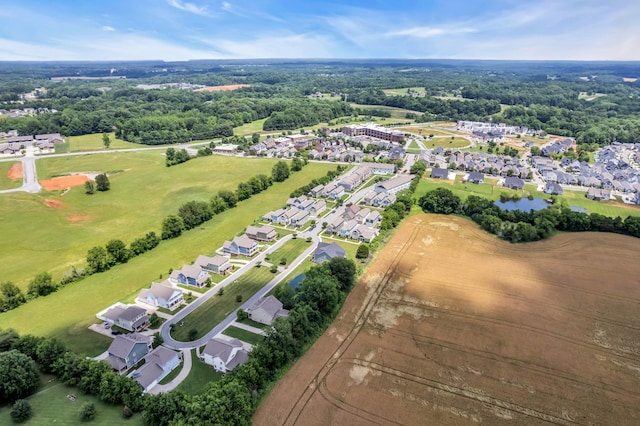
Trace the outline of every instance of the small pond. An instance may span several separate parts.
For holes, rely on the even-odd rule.
[[[298,287],[302,281],[306,276],[303,272],[302,274],[300,274],[294,278],[289,282],[289,285],[294,289]]]
[[[551,203],[545,199],[539,198],[527,199],[529,198],[522,198],[516,201],[510,200],[504,202],[497,200],[493,203],[500,208],[507,211],[518,210],[526,212],[533,210],[538,211],[550,207]],[[588,213],[588,210],[580,206],[570,205],[570,210],[581,213]]]

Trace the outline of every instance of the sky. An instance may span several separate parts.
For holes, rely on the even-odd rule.
[[[365,58],[563,60],[640,60],[640,0],[348,0],[338,1],[284,0],[4,0],[0,8],[0,60],[162,60],[272,58]]]

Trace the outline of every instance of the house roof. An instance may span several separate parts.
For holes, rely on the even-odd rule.
[[[447,178],[448,176],[448,169],[438,168],[433,167],[431,173],[431,177],[438,178]]]
[[[107,358],[105,360],[112,368],[118,371],[120,371],[127,367],[126,363],[123,358],[115,356],[111,354],[109,354]]]
[[[403,185],[412,180],[414,176],[412,175],[399,175],[381,183],[376,186],[381,187],[386,190],[390,190]]]
[[[283,304],[275,297],[271,295],[265,298],[261,298],[252,306],[248,310],[249,312],[254,311],[258,309],[262,309],[273,318],[281,311],[283,310]]]
[[[139,333],[131,333],[129,334],[117,335],[114,340],[111,344],[108,349],[108,353],[117,357],[124,359],[127,357],[135,345],[139,343],[144,343],[147,347],[150,342],[150,338],[146,336]]]
[[[479,172],[469,172],[469,180],[477,181],[485,179],[484,178],[484,174]]]
[[[274,228],[268,225],[264,225],[259,227],[257,226],[249,225],[246,230],[246,234],[251,235],[257,235],[258,233],[262,233],[267,235],[273,232],[276,232]]]
[[[238,350],[234,358],[226,364],[227,369],[232,370],[237,366],[246,363],[248,360],[248,352],[243,349],[239,349],[241,350]]]
[[[178,352],[172,350],[166,347],[162,346],[158,346],[151,352],[145,356],[145,362],[150,363],[155,363],[161,366],[166,364],[177,356]]]
[[[169,286],[163,283],[157,283],[153,282],[149,291],[156,297],[161,298],[169,300],[176,291],[182,294],[182,290],[176,288],[172,286]]]
[[[319,242],[318,246],[314,252],[314,257],[320,256],[320,255],[324,254],[330,258],[339,257],[346,257],[346,251],[335,242],[329,243]]]
[[[133,372],[128,376],[132,378],[145,389],[162,375],[164,371],[158,364],[154,363],[145,363],[145,364]]]
[[[148,314],[146,310],[140,307],[136,306],[129,306],[120,313],[119,318],[122,320],[128,321],[132,321],[134,320],[141,315],[143,315]]]
[[[229,358],[234,348],[242,349],[243,347],[242,342],[234,338],[227,341],[219,338],[212,338],[207,344],[204,349],[202,353],[209,355],[214,358],[217,357],[221,359],[225,364],[229,361]]]
[[[199,255],[195,263],[197,265],[203,268],[208,265],[213,265],[219,267],[230,261],[226,257],[217,255],[213,257],[206,256],[202,255]]]

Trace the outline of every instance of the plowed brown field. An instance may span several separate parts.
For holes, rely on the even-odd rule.
[[[241,88],[251,87],[250,86],[249,84],[235,84],[231,85],[209,86],[202,88],[200,88],[193,91],[198,92],[203,92],[224,91],[230,91],[237,90]]]
[[[22,163],[20,162],[15,162],[9,169],[7,173],[7,177],[11,180],[15,180],[22,179],[23,175],[23,170]]]
[[[51,179],[41,180],[40,183],[47,191],[59,190],[73,187],[82,185],[86,182],[90,180],[87,176],[83,175],[72,175],[70,176],[56,177]]]
[[[512,245],[483,232],[474,223],[461,218],[419,214],[404,223],[354,289],[335,322],[302,359],[297,362],[269,394],[253,418],[256,425],[462,425],[483,423],[487,425],[596,424],[625,425],[640,424],[640,239],[610,234],[590,233],[564,234],[543,242]]]

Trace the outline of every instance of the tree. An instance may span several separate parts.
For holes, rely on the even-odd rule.
[[[239,295],[236,295],[236,301],[237,303],[241,303],[243,298],[241,294],[237,294]]]
[[[96,190],[101,192],[108,191],[110,188],[110,183],[108,178],[106,174],[102,172],[102,174],[97,175],[95,179],[96,185]]]
[[[158,313],[154,312],[149,317],[150,328],[155,329],[157,329],[161,324],[161,318],[156,314]]]
[[[164,339],[163,338],[160,334],[159,332],[155,332],[153,336],[152,346],[154,349],[163,344],[164,343]]]
[[[0,329],[0,352],[4,352],[10,350],[14,344],[19,338],[18,333],[14,329],[10,328],[8,329]]]
[[[332,276],[337,279],[340,284],[340,289],[343,291],[348,291],[354,285],[356,269],[353,261],[349,259],[340,257],[333,257],[327,264]]]
[[[231,208],[235,207],[238,201],[238,199],[235,193],[231,191],[227,190],[222,190],[218,192],[218,196],[226,203],[227,207],[227,208]]]
[[[96,412],[95,404],[91,402],[85,402],[81,407],[79,412],[79,416],[80,420],[84,422],[93,420],[95,418]]]
[[[240,321],[248,319],[248,314],[245,310],[241,309],[238,309],[237,314],[237,320]]]
[[[181,235],[181,234],[184,229],[184,223],[181,217],[174,215],[169,215],[163,220],[161,237],[164,241],[164,239],[168,239],[175,238]]]
[[[104,148],[107,149],[110,147],[111,140],[110,139],[109,135],[106,133],[105,132],[102,136],[102,140]]]
[[[41,341],[36,348],[36,360],[40,366],[42,371],[46,373],[50,373],[54,371],[54,366],[59,359],[62,358],[66,351],[66,347],[60,340],[53,338],[48,338]]]
[[[18,399],[13,405],[10,413],[13,423],[22,423],[31,417],[32,413],[32,409],[28,401],[24,399]]]
[[[122,241],[118,239],[113,239],[108,242],[105,247],[107,252],[110,259],[113,263],[125,263],[129,260],[130,256],[130,252]]]
[[[255,144],[259,143],[260,137],[261,136],[257,133],[253,133],[252,136],[252,143]]]
[[[87,253],[86,259],[88,266],[92,271],[97,272],[101,272],[109,269],[110,265],[108,251],[103,247],[96,246],[90,249]]]
[[[86,181],[84,185],[86,195],[87,194],[94,194],[95,190],[95,186],[93,182],[89,180],[90,181]]]
[[[53,283],[51,274],[47,272],[42,272],[37,275],[29,284],[27,294],[33,297],[45,296],[57,290],[57,285]]]
[[[531,147],[531,155],[534,156],[539,156],[541,155],[541,151],[540,147],[534,145],[534,146]]]
[[[359,246],[356,253],[356,258],[359,259],[366,259],[369,255],[369,246],[363,243],[359,245]]]
[[[454,214],[460,212],[461,204],[460,198],[453,194],[451,190],[444,188],[436,188],[436,189],[428,192],[419,199],[419,204],[425,212],[444,214]]]
[[[26,299],[20,288],[13,284],[13,283],[9,281],[4,283],[0,284],[0,312],[8,311],[17,307],[26,302]]]
[[[147,395],[144,401],[143,417],[145,424],[150,425],[163,426],[167,426],[177,414],[183,411],[183,406],[187,397],[182,392],[174,391],[167,393],[162,393],[155,395]]]
[[[0,381],[0,403],[12,402],[30,395],[36,391],[39,383],[39,376],[36,364],[30,357],[14,349],[9,351],[0,353],[0,377],[3,377]]]
[[[411,167],[410,169],[410,173],[413,174],[417,175],[422,176],[426,169],[426,164],[421,161],[415,161]]]
[[[281,182],[285,180],[289,177],[289,167],[286,162],[280,160],[273,166],[272,171],[272,175],[273,181],[277,182]]]
[[[197,336],[198,332],[198,330],[194,328],[193,328],[188,331],[188,340],[191,341],[195,340]]]
[[[296,172],[296,171],[300,171],[303,168],[304,164],[302,160],[300,158],[296,157],[294,158],[293,158],[291,166],[291,171]]]

